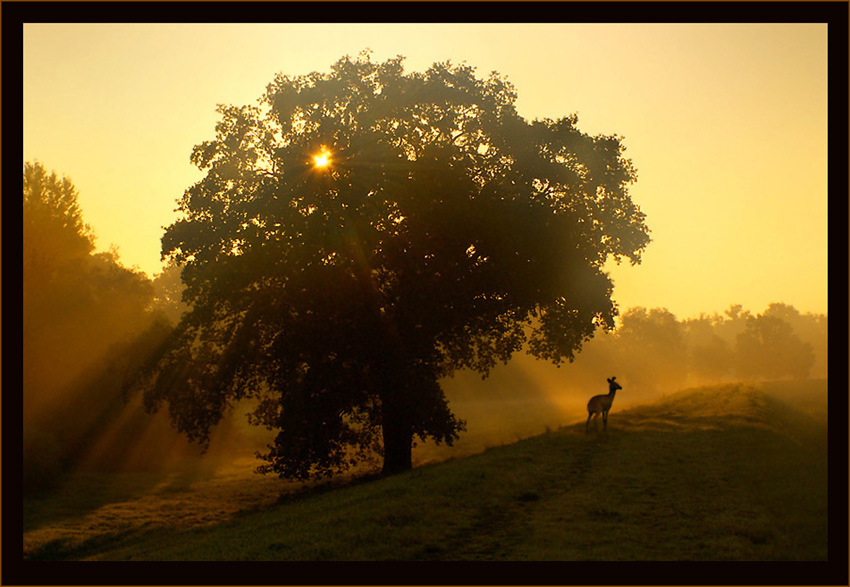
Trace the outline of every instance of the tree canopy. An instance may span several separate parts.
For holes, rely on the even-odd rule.
[[[201,443],[232,403],[247,397],[256,401],[252,422],[279,431],[261,469],[294,479],[334,474],[372,451],[383,454],[385,474],[410,468],[414,439],[452,443],[464,427],[448,407],[438,380],[466,367],[483,374],[524,347],[536,357],[557,363],[572,359],[598,327],[611,328],[617,311],[604,263],[610,258],[638,263],[649,238],[643,215],[627,192],[636,175],[619,136],[591,136],[577,130],[577,116],[527,121],[515,111],[516,89],[496,71],[481,79],[467,64],[437,63],[424,72],[404,73],[402,56],[376,64],[366,52],[355,58],[343,57],[325,74],[277,75],[254,106],[220,106],[215,138],[196,145],[190,160],[206,173],[178,202],[181,218],[164,231],[162,255],[181,265],[188,311],[139,380],[151,410],[165,402],[176,427]]]
[[[94,249],[94,237],[89,226],[84,223],[77,199],[77,191],[70,179],[66,177],[59,179],[55,172],[48,172],[42,164],[37,162],[27,162],[24,167],[23,178],[23,249],[24,277],[34,279],[41,273],[57,270],[58,266],[87,255]]]

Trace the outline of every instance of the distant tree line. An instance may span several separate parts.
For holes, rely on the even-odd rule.
[[[569,368],[569,376],[590,385],[597,384],[601,374],[615,369],[617,375],[628,380],[631,389],[646,392],[668,392],[688,386],[735,380],[827,378],[827,315],[802,313],[790,305],[772,302],[762,314],[755,314],[739,305],[733,305],[721,315],[714,314],[679,320],[668,309],[635,307],[628,310],[620,316],[618,328],[610,332],[599,331]]]
[[[58,475],[88,459],[119,466],[129,458],[128,452],[139,436],[150,429],[151,420],[143,410],[129,408],[121,392],[122,373],[144,357],[168,332],[179,301],[170,296],[175,274],[170,272],[153,281],[143,272],[121,265],[116,249],[95,253],[95,234],[83,220],[74,185],[68,178],[60,178],[37,162],[25,164],[23,176],[23,362],[24,487],[29,488],[51,485]],[[150,445],[149,458],[161,456],[166,450],[165,443],[183,439],[169,433],[168,422],[163,422]],[[107,443],[103,433],[111,430]]]

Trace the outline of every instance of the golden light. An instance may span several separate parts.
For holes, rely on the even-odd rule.
[[[317,168],[322,168],[326,167],[330,164],[331,158],[331,153],[327,149],[323,147],[321,151],[317,154],[313,156],[314,166]]]

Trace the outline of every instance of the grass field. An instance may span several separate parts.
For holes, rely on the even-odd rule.
[[[25,502],[24,552],[29,560],[223,560],[234,561],[417,560],[514,561],[705,560],[827,560],[827,470],[826,381],[748,385],[734,384],[683,391],[646,405],[611,411],[608,430],[585,434],[583,421],[475,455],[419,467],[404,475],[308,490],[250,473],[255,463],[246,460],[216,471],[199,470],[172,475],[138,474],[80,476],[55,495]]]

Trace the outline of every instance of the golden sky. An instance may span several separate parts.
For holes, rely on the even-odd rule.
[[[193,145],[214,137],[216,103],[243,105],[256,101],[277,71],[292,75],[326,70],[343,55],[371,48],[375,62],[404,54],[407,71],[423,70],[436,61],[466,62],[485,77],[492,69],[506,75],[518,90],[518,112],[528,119],[578,114],[580,129],[591,134],[620,134],[639,175],[630,193],[646,215],[653,239],[640,266],[610,266],[617,301],[623,310],[634,306],[665,307],[681,318],[722,311],[735,302],[759,313],[771,302],[785,302],[804,312],[827,312],[827,24],[819,24],[237,24],[25,24],[24,29],[24,161],[38,161],[75,182],[84,216],[96,234],[99,250],[117,245],[122,262],[154,274],[161,270],[159,256],[162,227],[172,223],[177,198],[201,175],[188,161]]]

